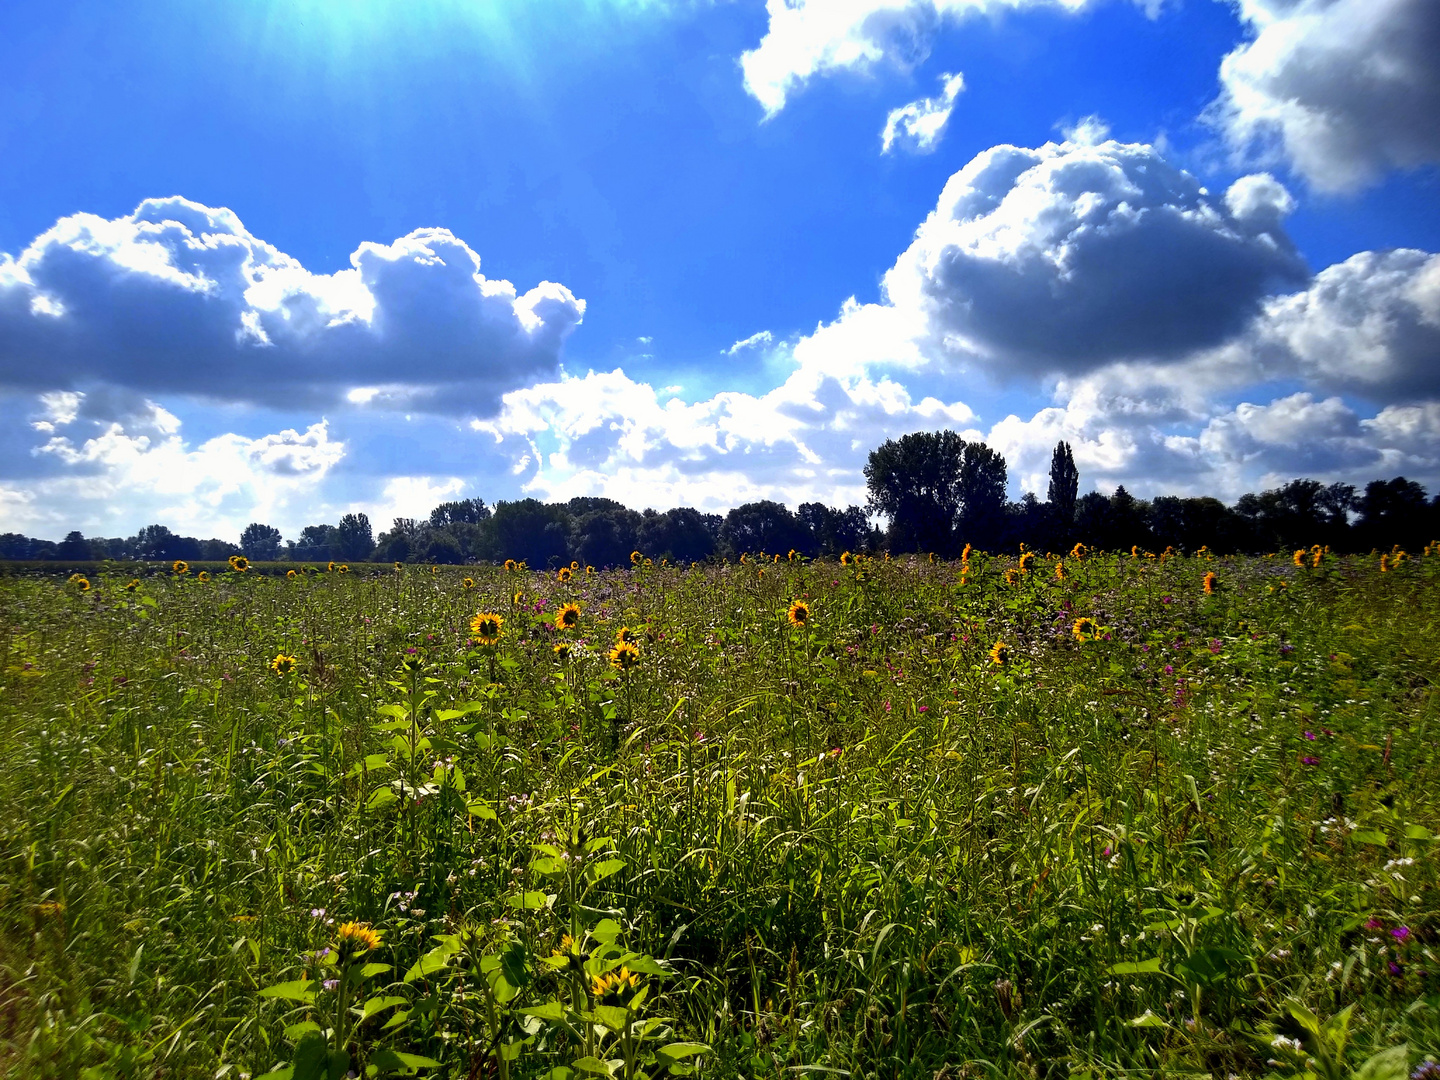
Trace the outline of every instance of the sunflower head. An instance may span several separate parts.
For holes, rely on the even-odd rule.
[[[1388,554],[1382,554],[1380,558],[1379,570],[1383,573],[1390,571],[1390,559]]]
[[[787,557],[788,561],[794,561],[797,555],[797,551],[793,548],[789,550]]]
[[[289,675],[294,669],[296,661],[294,657],[280,652],[270,662],[269,666],[277,675]]]
[[[562,641],[554,645],[552,650],[557,660],[563,661],[568,659],[570,655],[572,646],[569,642]]]
[[[1296,549],[1293,554],[1292,560],[1295,566],[1303,568],[1306,564],[1306,557],[1308,553],[1305,549]]]
[[[88,592],[91,588],[91,584],[85,576],[78,573],[71,575],[68,580],[70,585],[75,588],[78,592]]]
[[[512,605],[519,607],[524,602],[524,596],[523,592],[518,590],[512,594]]]
[[[1057,561],[1055,568],[1055,576],[1057,581],[1064,581],[1066,577],[1063,561]]]
[[[229,562],[233,570],[237,572],[246,572],[249,568],[249,560],[243,555],[230,556]]]
[[[180,575],[188,574],[189,570],[189,564],[183,560],[175,560],[172,566],[172,570],[175,574]]]
[[[1313,550],[1311,557],[1311,564],[1312,568],[1318,568],[1322,565],[1324,553],[1323,550]]]
[[[810,606],[803,600],[796,599],[791,605],[787,613],[788,622],[797,628],[807,626],[811,615]]]
[[[968,563],[973,550],[972,546],[968,541],[962,551],[961,560],[964,563]]]
[[[431,564],[429,571],[432,575],[437,575],[439,570],[438,565]]]
[[[577,571],[581,569],[580,563],[574,559],[570,565],[570,569],[573,571]]]
[[[137,591],[141,582],[137,579],[131,579],[125,586],[126,591]]]
[[[843,551],[840,557],[840,564],[843,566],[850,566],[853,560],[852,554],[848,551]]]
[[[639,987],[639,975],[629,971],[628,967],[623,966],[617,970],[593,978],[589,990],[599,1004],[616,1005],[625,1006]]]
[[[403,564],[397,560],[393,564],[393,569],[397,572],[401,572],[403,568]]]
[[[463,578],[461,584],[463,589],[469,590],[475,588],[475,582],[473,578],[467,576]]]
[[[1031,552],[1026,551],[1019,556],[1018,565],[1021,572],[1028,572],[1032,570],[1035,562],[1035,555]]]
[[[1099,632],[1097,624],[1090,617],[1081,617],[1074,622],[1072,632],[1077,639],[1083,641],[1095,640]]]
[[[338,566],[337,571],[341,575],[350,573],[350,567],[346,564],[343,563]]]
[[[562,583],[569,582],[573,575],[572,569],[568,567],[561,567],[557,573],[557,580]]]
[[[335,949],[342,964],[353,961],[378,948],[381,942],[381,932],[374,929],[367,923],[351,921],[341,925],[337,932]]]
[[[334,561],[330,561],[327,565],[327,571],[334,573],[337,569],[337,565]]]
[[[197,576],[197,580],[202,583],[210,581],[210,574],[206,571],[201,571]]]
[[[297,577],[297,572],[293,569],[288,569],[286,574],[287,579],[292,580]]]
[[[642,552],[635,550],[630,553],[630,560],[633,565],[640,565],[643,558]]]
[[[631,641],[620,640],[610,651],[608,657],[611,666],[620,671],[627,672],[639,665],[640,661],[640,651],[638,645]]]
[[[512,572],[518,570],[518,563],[512,558],[505,560],[504,569],[508,572]]]
[[[472,635],[479,644],[487,646],[492,646],[498,643],[502,634],[504,620],[500,615],[492,613],[479,613],[471,619],[470,626]]]
[[[1071,557],[1075,559],[1082,559],[1089,551],[1083,543],[1077,542],[1073,547],[1070,553]]]
[[[1213,594],[1216,590],[1218,579],[1216,574],[1213,572],[1207,572],[1203,580],[1203,586],[1204,592],[1208,595]]]
[[[617,643],[628,643],[633,644],[638,642],[638,635],[633,629],[627,626],[623,626],[617,631],[615,639]]]
[[[575,628],[578,624],[581,612],[579,605],[572,602],[564,605],[557,612],[555,625],[558,629],[567,630]]]
[[[1004,575],[1004,579],[1007,584],[1017,584],[1021,579],[1022,573],[1019,569],[1013,568],[1005,569]]]
[[[1006,643],[1001,640],[997,640],[989,653],[990,658],[993,664],[1003,667],[1008,664],[1011,652],[1010,648]]]

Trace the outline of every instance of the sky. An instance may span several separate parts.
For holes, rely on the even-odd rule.
[[[1435,0],[263,0],[204,6],[183,0],[14,0],[0,7],[0,531],[119,537],[155,521],[187,534],[233,538],[251,520],[298,530],[363,510],[379,530],[449,499],[608,496],[633,507],[726,509],[753,499],[863,505],[866,455],[887,438],[946,427],[997,447],[1009,461],[1011,495],[1044,494],[1051,448],[1069,441],[1085,490],[1237,496],[1304,476],[1357,483],[1400,474],[1440,489],[1440,27]]]

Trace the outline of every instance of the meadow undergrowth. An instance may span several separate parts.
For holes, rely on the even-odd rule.
[[[1347,1076],[1371,1055],[1369,1076],[1402,1076],[1440,1048],[1440,903],[1433,855],[1440,818],[1436,725],[1440,558],[1223,558],[1089,554],[1022,560],[973,554],[966,562],[773,560],[559,575],[498,567],[225,570],[212,577],[115,564],[73,581],[31,573],[0,579],[4,720],[0,731],[0,1074],[45,1078],[405,1075],[496,1077],[841,1075],[855,1077]],[[639,663],[616,668],[623,627]],[[556,626],[564,604],[579,606],[573,628]]]

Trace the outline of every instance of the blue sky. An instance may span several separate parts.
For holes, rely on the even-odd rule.
[[[12,2],[0,12],[0,340],[0,530],[118,535],[155,519],[210,536],[265,519],[287,531],[363,508],[381,525],[450,497],[611,495],[633,505],[726,507],[749,498],[862,502],[864,454],[885,437],[946,425],[999,445],[1011,462],[1012,494],[1038,486],[1055,440],[1071,440],[1085,487],[1234,495],[1301,474],[1354,481],[1399,474],[1440,482],[1440,265],[1438,8],[1425,0],[629,0],[316,1],[213,5]]]

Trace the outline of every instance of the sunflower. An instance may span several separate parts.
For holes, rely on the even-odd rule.
[[[288,675],[293,671],[296,661],[294,657],[280,652],[274,657],[269,666],[276,674],[283,675]]]
[[[297,577],[297,572],[293,569],[288,569],[286,574],[287,579],[292,580]]]
[[[1035,556],[1033,552],[1026,551],[1020,554],[1018,562],[1018,567],[1023,574],[1032,571],[1035,560]]]
[[[967,542],[961,554],[961,559],[962,563],[968,563],[973,549],[971,544]]]
[[[928,561],[932,566],[935,561],[935,555],[933,551],[928,554]]]
[[[1306,557],[1308,553],[1304,548],[1296,549],[1293,554],[1292,561],[1296,567],[1304,567],[1306,564]]]
[[[794,561],[797,554],[796,550],[792,548],[789,551],[787,557],[788,561]]]
[[[619,1005],[624,1004],[626,996],[639,988],[639,975],[629,971],[628,967],[622,966],[619,970],[593,977],[590,987],[591,994],[600,1004]]]
[[[1057,561],[1055,568],[1055,576],[1057,581],[1065,581],[1066,575],[1063,564],[1063,561]]]
[[[588,577],[596,571],[592,564],[585,567],[585,573]]]
[[[568,659],[570,655],[572,646],[569,642],[559,642],[553,646],[552,651],[557,659],[563,661]]]
[[[437,575],[439,569],[438,565],[434,565],[432,564],[429,569],[429,572],[433,575]]]
[[[570,582],[573,572],[569,567],[561,567],[557,573],[557,580],[562,583]]]
[[[742,553],[739,559],[740,564],[744,565],[748,563],[749,559],[748,554]]]
[[[811,615],[810,607],[805,601],[796,599],[788,609],[787,618],[790,625],[797,627],[803,627],[807,625]]]
[[[564,604],[557,612],[555,623],[557,629],[565,630],[574,629],[578,624],[581,612],[579,605],[573,602]]]
[[[1077,542],[1073,547],[1069,555],[1075,559],[1081,559],[1089,552],[1085,544]]]
[[[840,564],[843,566],[849,566],[852,562],[852,554],[848,551],[843,551],[840,557]]]
[[[627,672],[640,664],[640,651],[638,646],[632,642],[621,640],[609,651],[608,658],[611,666],[623,672]]]
[[[338,928],[335,948],[341,963],[348,963],[379,947],[381,940],[381,933],[373,928],[367,923],[351,921],[343,924]]]
[[[91,584],[88,579],[79,573],[76,573],[71,575],[68,581],[78,592],[88,592],[91,588]]]
[[[516,591],[512,596],[512,605],[519,606],[524,602],[524,595],[522,591]]]
[[[1004,579],[1007,584],[1016,584],[1021,580],[1022,572],[1015,568],[1010,568],[1004,571]]]
[[[508,572],[512,572],[518,570],[518,563],[512,558],[505,560],[504,569]]]
[[[1379,568],[1381,573],[1389,572],[1390,567],[1389,557],[1388,554],[1381,554]]]
[[[137,591],[141,582],[137,579],[131,579],[125,586],[126,591]]]
[[[1003,667],[1007,664],[1010,658],[1010,647],[1001,640],[997,640],[989,653],[990,658],[993,664]]]
[[[237,572],[246,572],[249,568],[249,560],[243,555],[230,556],[229,562],[232,569]]]
[[[1099,628],[1092,618],[1082,617],[1075,621],[1072,627],[1073,634],[1079,641],[1091,641],[1096,640],[1099,634]]]
[[[350,568],[347,564],[343,563],[338,566],[337,571],[340,574],[344,575],[350,573]]]
[[[337,564],[333,561],[329,561],[327,565],[327,572],[336,572],[337,568]]]
[[[1317,549],[1312,552],[1311,561],[1311,568],[1319,568],[1322,564],[1324,554],[1323,550]]]
[[[1140,551],[1137,545],[1132,545],[1130,552],[1132,558],[1140,558]]]
[[[641,552],[637,550],[633,550],[630,555],[630,560],[633,565],[638,565],[641,563],[643,556]]]
[[[197,576],[197,581],[203,583],[210,582],[211,576],[207,571],[201,571]]]
[[[403,564],[397,560],[393,564],[393,569],[397,572],[401,572],[403,568]]]
[[[188,574],[189,570],[189,564],[183,560],[175,560],[172,566],[172,570],[175,574],[180,575]]]
[[[1217,575],[1213,572],[1207,572],[1203,580],[1203,585],[1204,591],[1208,596],[1215,592],[1218,581]]]
[[[634,630],[627,626],[623,626],[617,631],[615,639],[617,643],[634,643],[638,642],[638,635]]]
[[[580,563],[577,561],[572,561],[569,568],[573,571],[571,572],[578,571],[581,569]]]
[[[472,618],[470,624],[471,632],[478,644],[492,646],[498,643],[502,635],[503,625],[504,620],[500,615],[492,613],[480,613]]]
[[[463,589],[469,590],[475,588],[475,582],[473,578],[467,576],[463,578],[461,584]]]

